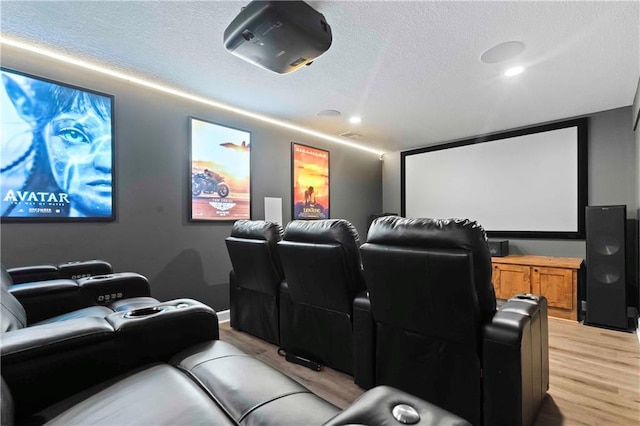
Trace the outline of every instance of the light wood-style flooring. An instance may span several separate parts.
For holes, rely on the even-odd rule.
[[[550,388],[535,425],[640,425],[640,345],[636,333],[627,333],[586,326],[578,322],[549,317]],[[220,326],[220,338],[288,375],[325,399],[342,408],[348,405],[365,391],[354,384],[352,377],[325,367],[319,373],[288,362],[277,354],[277,347],[245,333],[231,329],[228,322]]]

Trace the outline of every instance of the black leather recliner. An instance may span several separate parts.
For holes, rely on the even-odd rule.
[[[375,220],[369,231],[367,243],[361,246],[368,297],[361,294],[355,302],[356,362],[355,382],[365,388],[381,384],[391,385],[431,402],[466,419],[475,425],[505,425],[532,424],[548,388],[547,304],[543,297],[524,295],[508,302],[496,312],[496,300],[491,280],[492,268],[484,230],[475,221],[463,220],[409,219],[397,217],[386,217]]]
[[[200,311],[200,321],[188,321],[195,315],[185,315],[176,327],[175,320],[162,322],[169,326],[165,333],[168,338],[197,327],[198,333],[189,340],[173,341],[173,357],[160,357],[152,363],[134,364],[133,369],[113,372],[100,380],[95,373],[102,374],[108,360],[98,363],[95,357],[85,358],[85,366],[80,362],[72,362],[65,356],[48,359],[51,367],[64,365],[63,374],[74,380],[79,376],[93,375],[92,381],[77,388],[75,392],[60,393],[69,380],[60,382],[59,377],[37,377],[35,391],[42,394],[39,403],[34,403],[32,394],[26,392],[19,377],[6,380],[4,368],[1,380],[0,412],[2,425],[142,425],[231,425],[324,426],[412,424],[419,426],[469,426],[468,422],[425,401],[391,387],[381,386],[366,392],[342,411],[294,380],[214,336],[208,341],[202,341],[208,334],[217,333],[217,322],[206,319],[207,311],[194,306],[187,309]],[[111,335],[128,334],[126,328]],[[179,314],[181,309],[173,309],[172,313]],[[159,321],[156,317],[147,326]],[[127,345],[116,341],[114,346]],[[208,326],[210,331],[201,331]],[[84,369],[93,365],[93,370]]]
[[[150,289],[148,281],[144,276],[136,273],[119,273],[91,276],[78,279],[51,278],[43,281],[14,283],[7,269],[1,266],[0,275],[0,332],[6,332],[31,326],[63,321],[77,318],[94,317],[102,318],[116,311],[124,311],[160,303],[157,299],[150,297]]]
[[[281,346],[287,353],[302,357],[347,373],[353,374],[353,302],[356,295],[364,290],[365,286],[362,274],[358,234],[354,227],[344,218],[312,221],[291,221],[286,228],[283,239],[278,245],[285,275],[281,290]]]
[[[108,262],[98,259],[92,259],[94,260],[70,261],[58,264],[42,264],[8,268],[7,271],[10,276],[14,284],[18,284],[57,279],[78,279],[92,276],[109,274],[113,273],[112,265]]]
[[[230,273],[230,321],[233,328],[253,335],[273,344],[279,344],[280,339],[279,328],[279,290],[283,277],[283,272],[277,249],[277,244],[282,238],[283,231],[281,226],[275,223],[264,221],[239,220],[235,222],[232,228],[231,236],[226,239],[226,243],[233,269]]]
[[[138,309],[113,312],[103,317],[85,317],[32,326],[1,333],[0,348],[2,376],[9,386],[15,399],[15,412],[17,417],[24,417],[88,387],[145,364],[167,361],[180,350],[219,337],[217,314],[209,307],[192,299],[177,299]],[[76,424],[88,424],[105,420],[99,413],[92,422],[77,421]],[[33,422],[21,420],[17,424],[42,424],[42,421]],[[125,401],[132,396],[125,392],[122,397]],[[99,408],[109,411],[106,404]],[[158,405],[159,401],[154,399],[152,403]],[[166,388],[163,382],[159,388]]]

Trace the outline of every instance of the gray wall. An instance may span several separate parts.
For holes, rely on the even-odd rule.
[[[246,130],[252,131],[252,219],[264,219],[264,197],[281,197],[283,201],[283,221],[291,219],[291,141],[330,150],[331,217],[351,220],[364,239],[367,215],[381,210],[382,164],[376,155],[353,149],[228,113],[206,106],[3,46],[1,66],[115,95],[117,221],[111,223],[1,224],[1,260],[6,267],[92,258],[100,258],[110,261],[116,271],[137,271],[150,279],[153,295],[162,300],[183,297],[195,298],[218,309],[228,309],[228,273],[231,267],[224,241],[231,229],[231,223],[197,223],[188,221],[188,205],[190,172],[188,148],[188,117],[192,116]]]
[[[636,187],[637,213],[640,220],[640,121],[640,79],[639,79],[634,98],[632,120],[632,126],[635,126],[634,131],[636,154],[636,173],[635,177]],[[637,252],[640,253],[640,239],[636,230],[636,236],[638,239]],[[638,264],[639,269],[636,270],[639,278],[640,276],[640,260]],[[640,290],[638,293],[638,307],[640,307]]]
[[[640,196],[640,182],[637,177],[637,173],[640,168],[640,148],[636,142],[638,137],[636,132],[635,140],[630,124],[632,120],[632,107],[626,107],[597,113],[589,116],[588,168],[588,204],[595,205],[627,204],[628,227],[637,226],[638,211]],[[525,254],[585,258],[586,252],[585,241],[520,239],[509,239],[510,252],[516,254]],[[400,186],[400,151],[384,154],[383,177],[383,211],[401,211]],[[638,289],[637,274],[630,279],[632,304],[638,303]],[[637,265],[637,252],[632,259]],[[532,126],[546,123],[531,123]],[[632,270],[637,271],[636,267],[632,264]]]

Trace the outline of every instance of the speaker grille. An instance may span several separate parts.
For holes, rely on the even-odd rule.
[[[620,250],[621,246],[621,242],[612,238],[612,237],[600,235],[594,238],[595,240],[593,249],[599,254],[605,256],[612,255],[616,253]]]
[[[626,206],[590,206],[586,208],[587,286],[587,312],[585,322],[590,325],[597,325],[611,328],[628,329],[628,322],[626,312],[625,242]]]

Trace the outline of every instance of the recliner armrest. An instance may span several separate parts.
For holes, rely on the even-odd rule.
[[[59,277],[58,267],[54,265],[33,265],[31,266],[18,267],[6,269],[14,284],[19,284],[37,281],[55,279]]]
[[[74,280],[68,279],[50,279],[52,280],[38,281],[12,285],[8,290],[15,297],[22,302],[23,299],[31,297],[45,297],[54,293],[67,292],[71,295],[79,289],[78,283]]]
[[[229,291],[230,313],[230,326],[235,329],[239,329],[239,313],[238,298],[239,284],[236,278],[233,269],[229,273]]]
[[[2,358],[3,375],[5,375],[9,365],[39,357],[59,353],[69,348],[91,344],[93,341],[100,340],[114,332],[114,328],[104,319],[95,317],[89,317],[78,320],[72,320],[34,326],[3,333],[0,343],[0,354]]]
[[[8,384],[16,402],[15,408],[17,417],[31,413],[73,394],[87,387],[100,382],[121,372],[115,340],[114,328],[103,318],[91,317],[35,326],[3,333],[0,343],[0,351],[2,362],[2,375]]]
[[[293,332],[293,304],[288,285],[287,280],[280,282],[279,300],[280,343],[280,348],[286,351],[291,350],[291,344]]]
[[[147,278],[140,274],[129,272],[123,272],[104,275],[97,275],[77,280],[79,288],[79,293],[88,305],[96,304],[101,305],[105,305],[121,299],[150,296],[150,286]]]
[[[353,305],[353,325],[354,347],[354,382],[359,386],[365,389],[369,389],[375,385],[375,366],[376,362],[375,357],[375,323],[372,316],[370,300],[367,291],[362,291],[355,297]]]
[[[8,290],[22,305],[27,315],[27,323],[32,324],[56,316],[89,306],[90,303],[83,301],[80,295],[78,283],[74,280],[68,279],[51,279],[53,280],[40,281],[11,285]]]
[[[68,278],[69,279],[78,279],[96,275],[109,274],[113,272],[111,264],[103,260],[95,260],[73,261],[67,262],[56,265],[33,265],[6,269],[15,284],[19,284],[47,280]]]
[[[191,346],[207,341],[219,339],[218,317],[215,311],[208,306],[192,299],[178,299],[124,312],[116,312],[109,315],[105,318],[115,330],[122,362],[128,364],[133,367],[141,364],[162,361],[166,362],[177,353]]]
[[[324,426],[369,425],[413,424],[419,426],[471,426],[469,422],[433,404],[402,391],[389,386],[378,386],[364,393],[354,402],[343,411],[324,424]],[[402,421],[395,418],[394,410],[397,406],[410,406],[418,417],[412,421]],[[407,411],[406,407],[396,408],[396,413],[400,412],[407,416]]]
[[[60,278],[78,279],[93,276],[113,273],[113,269],[111,264],[103,260],[93,259],[94,260],[73,261],[62,263],[57,266]]]
[[[146,277],[136,273],[124,272],[105,275],[100,275],[83,278],[78,280],[66,279],[60,279],[19,284],[11,286],[9,290],[22,304],[27,314],[27,322],[31,324],[76,310],[95,305],[108,305],[118,300],[140,297],[146,297],[150,295],[150,286]]]
[[[27,322],[31,324],[76,310],[95,305],[108,305],[118,300],[150,296],[150,286],[147,278],[137,273],[125,272],[103,275],[97,275],[76,280],[68,279],[58,279],[26,283],[10,286],[9,290],[22,304],[27,314]]]
[[[483,370],[484,424],[499,425],[530,425],[534,422],[540,405],[546,393],[548,385],[548,339],[546,326],[547,302],[543,296],[532,296],[526,301],[510,299],[495,314],[491,322],[484,326],[483,335]]]

